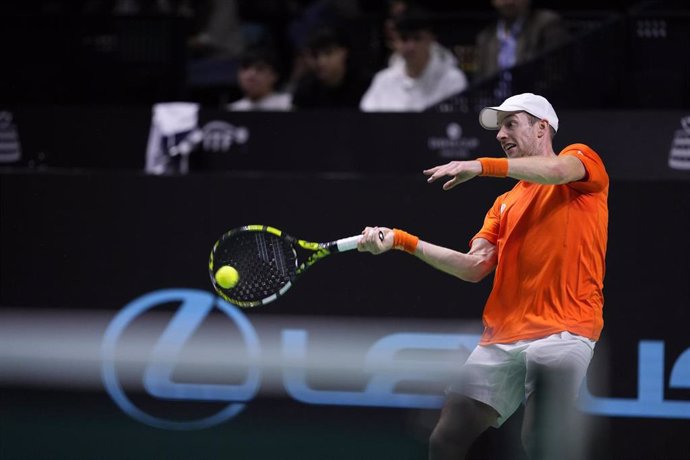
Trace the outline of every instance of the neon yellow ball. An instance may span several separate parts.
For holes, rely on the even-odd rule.
[[[224,265],[217,270],[215,274],[215,280],[222,288],[226,289],[230,289],[234,287],[239,281],[240,276],[238,271],[233,267],[229,265]]]

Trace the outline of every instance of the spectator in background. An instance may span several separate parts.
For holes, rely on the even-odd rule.
[[[400,47],[400,38],[395,28],[395,20],[410,8],[410,0],[388,0],[387,7],[386,17],[383,24],[383,39],[385,47],[386,59],[391,59],[389,58],[397,53]]]
[[[281,93],[276,90],[280,75],[275,54],[267,48],[255,48],[248,50],[242,55],[238,72],[238,82],[244,97],[228,105],[228,109],[234,111],[249,111],[253,110],[274,111],[286,111],[291,109],[291,94]]]
[[[487,27],[478,34],[476,41],[477,64],[474,79],[479,80],[494,76],[501,71],[509,69],[516,65],[534,58],[547,51],[563,44],[569,39],[569,33],[563,24],[560,16],[554,11],[531,8],[530,0],[491,0],[492,5],[499,15],[496,22]]]
[[[83,2],[83,12],[94,12],[103,8],[107,3],[112,3],[112,13],[119,16],[142,15],[167,15],[188,16],[192,15],[194,9],[190,0],[117,0],[109,2],[104,0],[87,0]]]
[[[293,54],[291,75],[287,84],[288,90],[294,93],[298,81],[312,70],[313,60],[307,48],[309,40],[314,31],[322,28],[333,27],[339,27],[357,18],[361,13],[359,2],[350,0],[308,0],[300,2],[291,2],[296,10],[294,16],[289,22],[287,28],[287,37]],[[302,3],[301,7],[294,5]]]
[[[357,109],[362,96],[368,87],[370,79],[352,62],[349,45],[343,33],[335,28],[326,27],[317,29],[310,37],[307,44],[307,51],[310,61],[310,71],[297,81],[293,96],[293,106],[297,109],[332,108],[348,108]]]
[[[231,58],[239,56],[245,48],[245,41],[242,31],[242,25],[238,10],[237,0],[208,0],[198,5],[198,15],[204,20],[200,31],[189,38],[187,45],[192,54],[200,56],[210,56],[218,58]]]
[[[399,51],[391,57],[390,65],[376,74],[371,85],[361,100],[360,109],[365,112],[380,111],[422,111],[452,95],[463,91],[467,85],[467,80],[464,74],[457,66],[457,61],[450,51],[443,47],[437,42],[429,16],[415,9],[409,9],[394,20],[395,32],[400,36]]]

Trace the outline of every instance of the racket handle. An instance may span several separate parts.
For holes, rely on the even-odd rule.
[[[335,242],[337,247],[338,252],[350,251],[356,249],[358,243],[361,239],[363,235],[357,235],[352,237],[344,238],[340,239]]]
[[[340,239],[335,242],[338,252],[350,251],[356,248],[363,235],[357,235],[351,237]],[[379,231],[379,238],[382,242],[384,239],[383,231]]]

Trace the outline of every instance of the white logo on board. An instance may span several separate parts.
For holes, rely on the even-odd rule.
[[[20,161],[21,156],[21,148],[17,131],[15,124],[13,122],[13,116],[12,112],[6,111],[0,111],[0,163],[8,163]]]
[[[428,138],[427,143],[429,150],[436,152],[439,157],[449,159],[465,159],[471,157],[471,150],[476,149],[479,145],[479,139],[474,137],[463,137],[463,131],[461,125],[452,121],[446,128],[445,137],[437,136]]]
[[[690,115],[680,119],[681,129],[676,130],[674,136],[669,154],[669,166],[673,169],[690,170]]]

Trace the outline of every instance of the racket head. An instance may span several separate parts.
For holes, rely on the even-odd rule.
[[[209,259],[209,273],[214,290],[224,299],[242,308],[249,308],[267,304],[275,300],[290,288],[297,275],[297,254],[293,244],[293,238],[272,227],[261,225],[249,225],[233,229],[223,234],[213,246]],[[216,270],[225,265],[229,265],[235,268],[239,274],[239,281],[231,288],[222,288],[215,279]]]

